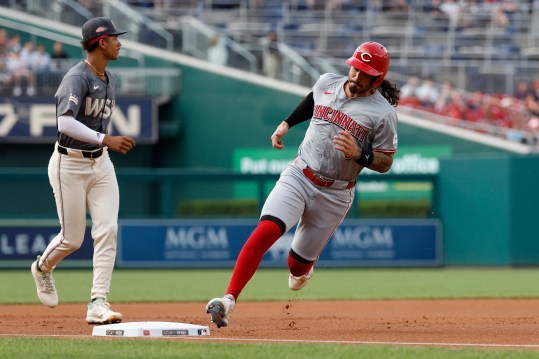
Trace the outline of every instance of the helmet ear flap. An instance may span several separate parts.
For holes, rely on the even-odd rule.
[[[383,81],[384,77],[384,76],[379,75],[381,76],[378,76],[374,79],[373,84],[373,88],[374,86],[376,88],[380,86]]]

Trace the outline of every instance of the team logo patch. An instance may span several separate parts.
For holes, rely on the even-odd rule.
[[[75,103],[73,104],[78,105],[78,100],[77,96],[76,96],[72,94],[70,94],[69,99],[69,101]]]
[[[95,31],[97,32],[95,33],[100,33],[105,31],[108,29],[104,26],[102,26],[98,27]]]

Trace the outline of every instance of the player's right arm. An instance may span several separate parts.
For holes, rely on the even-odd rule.
[[[277,128],[271,137],[272,142],[272,146],[277,149],[283,149],[282,139],[287,133],[289,128],[295,125],[311,119],[313,114],[314,106],[314,101],[313,92],[310,92],[298,105],[292,112]]]
[[[285,147],[284,146],[281,139],[285,136],[288,131],[289,127],[289,124],[285,121],[283,121],[277,128],[273,134],[272,133],[271,139],[273,148],[281,150]]]

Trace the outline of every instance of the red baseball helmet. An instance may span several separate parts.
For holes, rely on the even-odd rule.
[[[389,66],[389,54],[386,48],[378,42],[365,42],[357,47],[352,57],[351,57],[345,62],[349,65],[372,76],[378,76],[374,83],[374,87],[378,87],[382,82],[387,73]]]

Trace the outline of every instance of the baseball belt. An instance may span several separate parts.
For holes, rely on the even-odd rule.
[[[69,149],[65,147],[59,145],[58,144],[57,149],[60,154],[68,155],[78,157],[91,158],[96,159],[94,158],[99,158],[103,153],[103,148],[101,148],[95,151],[84,151],[72,149]]]
[[[309,167],[305,167],[303,170],[304,175],[309,179],[316,185],[320,187],[324,187],[327,188],[332,187],[334,186],[336,181],[332,180],[325,180],[316,175]],[[349,189],[354,187],[356,183],[356,179],[353,180],[348,182],[343,188],[344,189]]]

